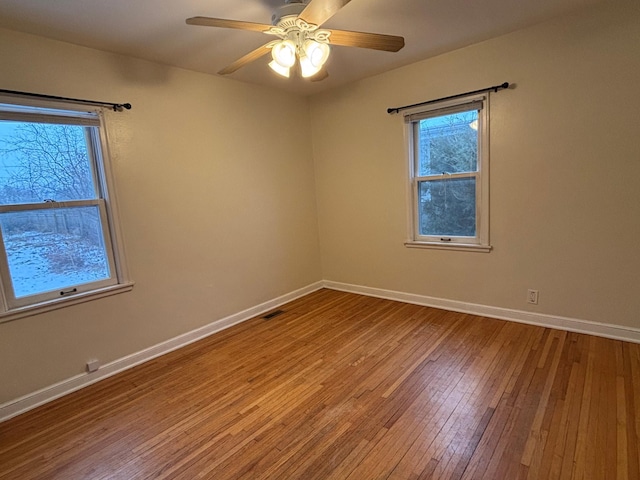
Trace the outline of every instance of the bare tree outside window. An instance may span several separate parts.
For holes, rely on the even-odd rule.
[[[10,122],[16,124],[11,135],[3,139],[1,152],[3,160],[9,159],[10,167],[5,163],[8,173],[5,184],[1,185],[0,196],[1,203],[37,203],[47,200],[63,201],[96,198],[93,179],[85,137],[86,126]]]

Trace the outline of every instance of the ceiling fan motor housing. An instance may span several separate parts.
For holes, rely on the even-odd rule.
[[[280,23],[287,20],[287,17],[294,17],[290,20],[295,20],[298,16],[304,9],[306,7],[305,3],[301,1],[292,0],[286,2],[286,4],[279,7],[277,9],[272,16],[272,25],[277,26],[283,26]]]

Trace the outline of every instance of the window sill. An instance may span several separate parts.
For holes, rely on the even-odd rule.
[[[0,323],[9,322],[21,318],[35,315],[89,301],[133,290],[134,282],[129,282],[121,284],[107,287],[89,292],[87,292],[63,299],[58,299],[18,308],[13,309],[9,311],[0,313]]]
[[[408,241],[403,244],[409,248],[437,249],[462,251],[473,252],[488,253],[492,250],[492,246],[488,245],[465,244],[459,243],[448,243],[430,242]]]

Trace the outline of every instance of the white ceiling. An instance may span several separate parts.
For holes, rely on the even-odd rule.
[[[272,10],[285,0],[1,0],[0,5],[0,27],[16,30],[161,63],[212,74],[271,39],[262,33],[185,25],[185,19],[194,16],[208,16],[270,24]],[[315,93],[509,32],[585,6],[597,3],[603,0],[352,0],[323,26],[329,28],[399,35],[405,38],[405,47],[397,53],[382,52],[358,48],[334,46],[328,64],[329,78],[321,82],[311,82],[297,78],[283,79],[266,67],[270,57],[265,56],[228,77],[237,80],[274,87],[304,95]]]

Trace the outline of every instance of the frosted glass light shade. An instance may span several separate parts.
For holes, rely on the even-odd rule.
[[[290,40],[283,40],[272,47],[272,56],[274,61],[282,67],[287,68],[287,69],[291,67],[295,64],[296,54],[296,47],[294,43]]]
[[[301,74],[305,78],[313,76],[319,72],[328,58],[330,50],[327,44],[317,42],[313,40],[306,40],[303,46],[303,54],[300,58]]]
[[[301,76],[305,78],[311,77],[316,74],[320,71],[321,67],[314,66],[308,56],[304,56],[300,58],[300,62]]]
[[[324,64],[328,58],[330,51],[329,45],[312,40],[307,40],[304,44],[303,49],[306,55],[309,59],[312,65],[315,67],[321,68]]]
[[[280,75],[289,78],[290,74],[290,68],[280,65],[277,61],[273,60],[268,64],[271,69]]]

